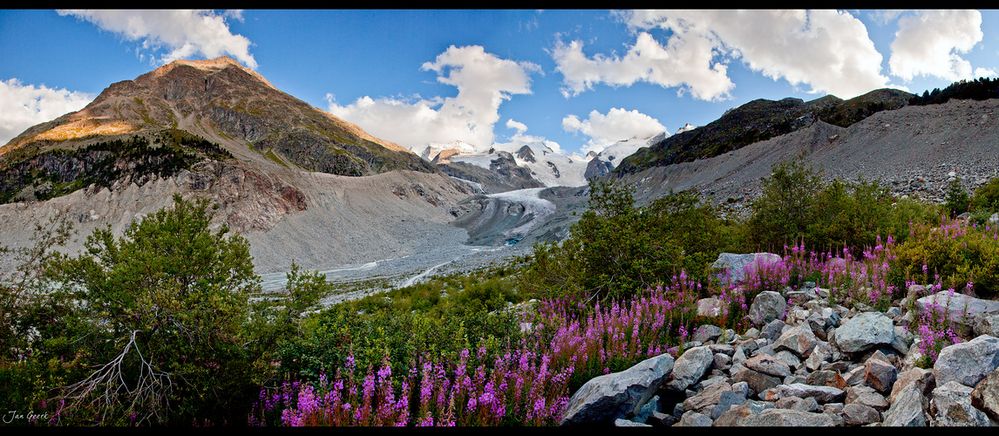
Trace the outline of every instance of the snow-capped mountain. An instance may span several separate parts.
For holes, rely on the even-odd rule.
[[[452,163],[466,163],[490,170],[494,161],[501,158],[501,153],[509,153],[513,156],[515,164],[530,171],[531,176],[545,186],[582,186],[588,184],[584,175],[588,161],[584,158],[576,155],[569,155],[556,151],[544,141],[525,144],[496,144],[486,152],[472,153],[458,153],[450,156],[446,159]],[[436,162],[441,163],[442,159],[438,157]],[[447,150],[438,153],[442,156]]]
[[[685,125],[679,128],[675,133],[676,134],[677,134],[692,130],[696,128],[696,126],[692,125],[689,123],[685,123]]]
[[[635,137],[619,141],[606,147],[599,153],[590,152],[587,156],[589,160],[584,176],[587,179],[604,175],[608,173],[615,167],[626,157],[634,153],[640,148],[649,146],[662,140],[670,135],[665,131],[655,135],[645,138],[639,138]]]

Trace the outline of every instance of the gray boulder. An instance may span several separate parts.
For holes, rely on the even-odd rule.
[[[732,374],[732,378],[733,382],[745,382],[754,394],[759,394],[777,386],[781,385],[781,380],[775,377],[771,376],[749,369],[746,369]]]
[[[670,355],[664,354],[643,361],[623,371],[599,376],[588,381],[570,398],[567,410],[561,422],[564,425],[595,423],[611,423],[614,419],[637,412],[637,409],[653,396],[673,370],[674,360]]]
[[[764,326],[762,328],[760,335],[761,338],[765,339],[770,342],[776,341],[781,335],[786,324],[780,319],[776,319],[769,322]]]
[[[769,375],[777,377],[786,377],[792,374],[791,370],[787,364],[775,357],[764,354],[759,354],[744,361],[743,365],[747,368]]]
[[[934,377],[932,372],[921,368],[915,367],[900,373],[892,387],[892,391],[889,398],[889,402],[895,403],[902,390],[913,384],[923,395],[927,394],[929,390],[934,383]]]
[[[975,325],[974,331],[976,335],[987,335],[997,337],[999,337],[999,314],[990,314],[981,316],[980,316]]]
[[[858,403],[852,403],[844,406],[842,413],[845,423],[852,426],[869,424],[881,421],[881,414],[874,408]]]
[[[732,407],[737,406],[746,402],[748,398],[741,392],[732,390],[730,391],[725,391],[720,395],[718,403],[712,408],[711,415],[711,419],[718,419],[723,413],[728,411]]]
[[[695,329],[692,338],[692,340],[703,343],[717,339],[722,333],[722,329],[716,325],[705,324]]]
[[[686,411],[679,421],[673,426],[680,427],[709,427],[712,425],[712,421],[709,416],[693,411]]]
[[[844,399],[846,395],[845,391],[834,387],[826,386],[817,386],[800,383],[793,383],[795,384],[782,385],[769,389],[761,395],[761,399],[768,401],[777,401],[784,397],[815,398],[819,403],[840,402]]]
[[[846,389],[847,393],[846,400],[847,404],[857,403],[882,411],[886,410],[890,405],[886,398],[878,393],[874,389],[867,386],[854,386]]]
[[[712,268],[723,272],[727,272],[728,283],[742,281],[745,277],[745,272],[747,268],[753,269],[758,265],[764,265],[778,262],[783,259],[778,255],[770,253],[757,253],[743,254],[721,253],[718,258],[711,266]]]
[[[992,372],[975,387],[971,395],[971,401],[975,408],[983,411],[994,420],[999,421],[999,369]]]
[[[836,421],[829,414],[805,412],[789,409],[769,409],[758,414],[747,417],[742,424],[744,426],[761,426],[802,427],[831,427],[836,425]]]
[[[785,397],[776,402],[776,407],[780,409],[789,409],[807,412],[819,412],[823,410],[822,408],[814,398]]]
[[[621,418],[619,418],[614,421],[614,427],[652,427],[651,425],[634,421]]]
[[[774,403],[761,401],[749,400],[744,403],[733,407],[721,414],[715,421],[713,426],[740,426],[748,417],[756,415],[766,410],[774,409]]]
[[[985,413],[975,408],[972,404],[971,395],[973,391],[971,387],[962,385],[954,381],[951,381],[933,390],[930,405],[931,410],[935,410],[935,425],[940,426],[989,426],[989,420]]]
[[[762,291],[753,300],[748,313],[749,318],[752,323],[757,326],[761,326],[774,320],[781,318],[787,306],[785,299],[779,293],[771,291]]]
[[[906,427],[918,427],[927,426],[927,422],[924,410],[924,396],[918,386],[911,385],[901,390],[896,399],[884,415],[883,426]]]
[[[852,353],[861,352],[880,345],[886,345],[891,344],[895,337],[894,327],[891,319],[880,312],[864,312],[848,320],[835,330],[834,340],[837,347],[843,352]]]
[[[933,372],[938,386],[942,386],[950,381],[956,381],[966,386],[973,387],[980,381],[999,366],[999,338],[983,335],[970,341],[951,345],[942,349],[933,368]]]
[[[667,385],[671,390],[679,392],[684,392],[687,388],[701,379],[714,363],[714,356],[709,347],[702,346],[689,349],[677,359],[673,368],[672,379]]]
[[[897,371],[895,367],[889,363],[883,360],[875,358],[870,358],[865,364],[865,380],[869,386],[882,393],[889,393],[897,377]]]
[[[942,291],[935,294],[920,298],[915,302],[921,313],[930,310],[934,302],[945,313],[949,320],[969,328],[973,328],[979,318],[989,315],[999,314],[999,301],[983,300],[956,292],[952,295],[947,291]]]
[[[788,350],[803,358],[807,358],[808,354],[813,350],[818,341],[816,337],[810,328],[806,323],[801,323],[794,327],[785,331],[777,340],[774,345],[774,349],[778,351],[783,350]]]

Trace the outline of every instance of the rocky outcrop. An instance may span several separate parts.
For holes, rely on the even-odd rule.
[[[932,370],[916,367],[906,354],[919,349],[906,321],[910,314],[905,306],[890,307],[885,313],[853,309],[830,303],[823,297],[804,292],[787,306],[786,322],[774,318],[759,331],[754,327],[741,334],[723,334],[720,326],[700,325],[687,349],[676,361],[672,373],[657,393],[659,401],[645,406],[659,408],[643,416],[622,414],[613,417],[659,426],[992,426],[999,412],[999,339],[985,335],[943,348]],[[815,336],[816,325],[829,331],[829,342]],[[703,300],[703,312],[711,312],[712,300]],[[670,419],[652,419],[653,414]],[[778,294],[795,292],[789,288]]]
[[[587,423],[609,423],[620,417],[626,417],[635,413],[639,407],[651,398],[665,379],[669,376],[674,365],[674,359],[668,353],[644,361],[622,372],[607,374],[590,380],[579,389],[570,399],[566,414],[562,420],[562,425],[569,425]]]

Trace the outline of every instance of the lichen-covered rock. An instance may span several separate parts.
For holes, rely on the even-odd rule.
[[[839,402],[843,400],[846,394],[843,390],[834,387],[826,386],[816,386],[799,383],[778,386],[765,391],[760,397],[767,401],[776,401],[785,397],[814,398],[820,403]]]
[[[894,339],[894,327],[891,319],[880,312],[865,312],[855,316],[844,323],[834,331],[835,345],[842,351],[849,353],[861,352],[880,345],[890,345]]]
[[[889,363],[883,360],[875,358],[870,358],[865,364],[865,380],[869,386],[882,393],[889,393],[897,377],[897,371],[895,367]]]
[[[747,368],[739,372],[733,373],[732,378],[733,382],[745,382],[755,395],[775,387],[781,384],[781,380],[775,377],[764,374]]]
[[[935,417],[934,424],[938,426],[989,426],[989,420],[985,413],[975,408],[972,404],[972,388],[958,383],[951,381],[933,390],[930,405]]]
[[[881,421],[881,414],[873,408],[859,403],[852,403],[844,406],[842,413],[845,423],[852,426],[869,424]]]
[[[990,373],[986,378],[979,382],[972,392],[971,397],[972,404],[978,409],[983,411],[995,421],[999,421],[999,368]]]
[[[717,297],[713,297],[699,299],[697,302],[697,314],[699,317],[712,318],[720,317],[723,312],[723,304]]]
[[[685,391],[688,387],[701,379],[713,364],[714,360],[714,356],[709,347],[702,346],[689,349],[682,354],[676,361],[673,367],[672,378],[667,385],[671,390],[679,392]]]
[[[980,318],[988,315],[999,314],[999,301],[985,300],[962,294],[948,291],[943,291],[917,299],[916,304],[921,313],[932,309],[938,306],[940,311],[945,311],[949,320],[972,329]]]
[[[822,413],[817,413],[805,412],[789,409],[769,409],[758,414],[747,417],[741,425],[751,427],[760,426],[803,427],[831,427],[836,425],[836,421],[832,416]]]
[[[720,270],[724,281],[729,283],[742,281],[745,277],[745,273],[747,269],[751,270],[760,265],[773,264],[781,261],[782,259],[779,255],[770,253],[755,253],[743,254],[721,253],[717,259],[711,266],[713,269]]]
[[[679,421],[673,426],[680,427],[709,427],[712,425],[712,421],[710,417],[704,414],[692,411],[686,411]]]
[[[561,423],[565,425],[593,423],[611,423],[614,419],[636,412],[638,407],[651,398],[670,374],[674,366],[674,359],[668,354],[664,354],[643,361],[623,371],[599,376],[588,381],[576,392],[572,395]]]
[[[924,410],[924,397],[917,385],[911,385],[902,389],[884,416],[882,426],[889,426],[916,427],[927,426],[927,422]]]
[[[987,375],[999,366],[999,338],[983,335],[970,341],[951,345],[942,349],[933,368],[933,373],[938,385],[943,385],[951,381],[956,381],[966,386],[973,387]]]
[[[808,354],[813,350],[818,341],[816,337],[806,323],[802,323],[786,331],[775,341],[774,346],[776,351],[787,350],[792,352],[801,357],[807,358]]]
[[[748,313],[750,321],[757,326],[761,326],[779,318],[784,314],[787,304],[783,296],[776,292],[770,291],[762,291],[753,300]]]
[[[743,362],[743,365],[748,368],[765,374],[781,378],[786,377],[792,374],[790,367],[787,364],[773,356],[763,354],[759,354]]]

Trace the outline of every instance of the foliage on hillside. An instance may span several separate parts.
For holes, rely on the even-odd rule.
[[[170,177],[204,159],[222,160],[232,158],[231,154],[212,142],[180,130],[165,130],[149,137],[136,135],[128,138],[102,141],[72,149],[56,148],[33,155],[24,155],[17,151],[5,156],[0,165],[0,204],[16,201],[22,198],[44,200],[61,196],[89,186],[109,187],[116,182],[123,180],[143,183],[149,176]]]
[[[954,83],[943,89],[935,88],[931,91],[924,91],[922,95],[913,96],[909,101],[909,105],[921,105],[940,104],[945,103],[951,99],[968,100],[983,100],[995,98],[999,98],[999,78],[994,78],[982,77],[971,81],[963,80]]]

